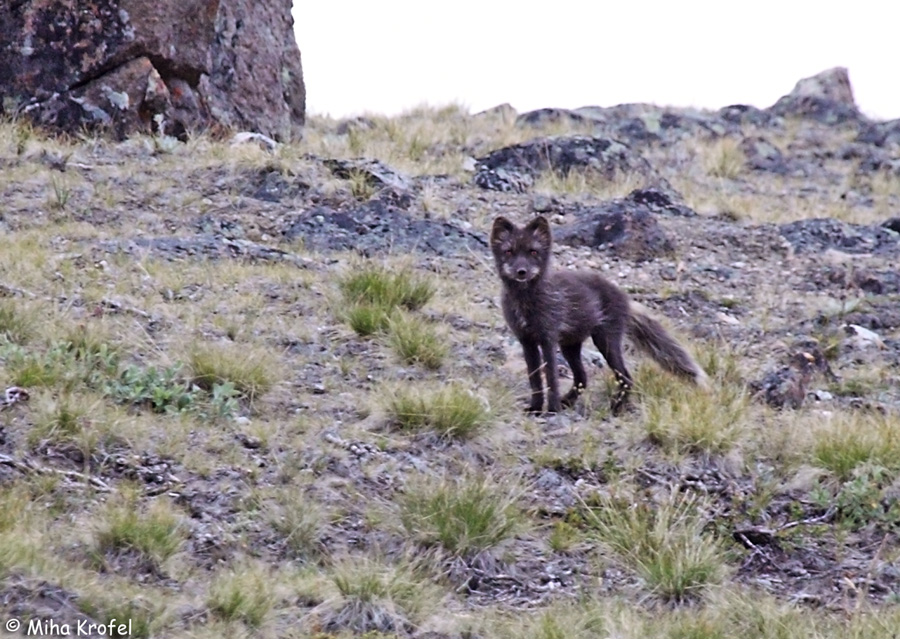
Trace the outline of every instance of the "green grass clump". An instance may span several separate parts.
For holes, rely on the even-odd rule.
[[[679,602],[698,596],[709,587],[720,582],[725,572],[723,547],[717,539],[703,532],[707,522],[699,511],[700,504],[698,500],[678,495],[660,504],[634,503],[603,496],[585,510],[585,521],[590,531],[628,566],[638,573],[652,592],[664,600]]]
[[[188,361],[192,383],[211,394],[218,385],[231,384],[237,394],[251,401],[267,392],[273,386],[277,366],[271,357],[265,352],[235,345],[199,344],[190,350]]]
[[[517,493],[508,486],[499,485],[484,478],[464,478],[457,480],[447,480],[437,483],[431,482],[411,488],[402,500],[400,520],[407,532],[420,544],[431,547],[436,546],[457,557],[469,558],[481,552],[495,547],[512,535],[519,524],[520,515],[515,503]]]
[[[254,629],[262,626],[275,604],[275,595],[272,588],[272,579],[263,566],[241,565],[227,569],[215,577],[210,587],[207,599],[207,605],[214,616],[226,622],[241,621]]]
[[[366,337],[386,331],[390,325],[390,309],[385,309],[384,307],[366,303],[359,303],[351,306],[345,312],[345,317],[348,323],[355,332],[361,336]]]
[[[16,344],[25,344],[33,337],[34,331],[33,327],[37,316],[20,302],[3,298],[0,302],[0,343],[7,341]]]
[[[355,636],[405,636],[411,634],[423,617],[435,607],[436,589],[424,579],[418,576],[413,568],[405,563],[390,566],[368,559],[348,558],[337,562],[330,579],[337,595],[328,598],[322,607],[319,615],[319,623],[326,632],[337,633],[341,636],[348,632]]]
[[[900,470],[900,419],[895,415],[861,415],[854,413],[847,415],[836,415],[816,429],[813,434],[812,456],[815,464],[831,472],[841,481],[848,481],[858,467],[866,463],[875,464],[894,471]]]
[[[402,307],[412,311],[420,309],[433,297],[434,291],[433,285],[429,281],[418,276],[410,268],[402,268],[392,271],[385,267],[367,265],[357,272],[345,276],[339,284],[345,301],[354,304],[365,303],[388,308]]]
[[[404,363],[413,364],[420,364],[431,370],[437,370],[442,364],[447,352],[447,346],[432,326],[419,318],[403,314],[396,314],[389,322],[389,330],[388,339],[394,350]]]
[[[80,597],[78,603],[79,609],[102,624],[109,624],[113,619],[113,631],[108,636],[126,636],[116,634],[119,624],[125,624],[130,632],[127,636],[139,639],[148,639],[153,635],[154,625],[161,625],[165,617],[164,607],[159,604],[153,604],[146,600],[129,597],[126,593],[114,592],[103,593],[103,595]]]
[[[103,515],[94,537],[95,549],[99,559],[108,554],[114,554],[124,551],[135,551],[158,566],[181,549],[185,535],[177,512],[167,500],[156,500],[146,509],[139,508],[135,495],[128,495],[121,502],[112,504]]]
[[[282,536],[289,551],[294,558],[307,561],[319,558],[322,553],[323,519],[319,510],[312,501],[298,496],[294,490],[278,490],[274,501],[267,505],[268,519],[275,531]]]
[[[683,383],[660,371],[646,367],[639,371],[636,387],[641,394],[641,402],[644,418],[643,422],[649,439],[667,451],[674,453],[726,453],[734,447],[747,427],[744,418],[748,405],[748,399],[741,386],[731,384],[725,385],[714,384],[712,391],[704,392]]]
[[[490,421],[490,412],[482,400],[470,391],[459,384],[450,384],[438,390],[429,391],[413,388],[400,389],[390,395],[387,400],[386,408],[391,424],[400,431],[412,432],[430,430],[445,438],[468,439],[482,431]]]
[[[415,311],[421,308],[433,297],[434,288],[430,281],[417,275],[409,267],[391,270],[386,267],[366,264],[360,269],[343,277],[339,282],[344,308],[342,313],[349,324],[359,335],[366,336],[386,331],[390,327],[392,319],[399,309]]]
[[[37,408],[34,426],[28,433],[28,441],[31,446],[36,446],[39,442],[60,444],[77,442],[86,429],[90,427],[91,418],[96,419],[96,405],[92,406],[85,405],[72,396],[66,396],[43,407]]]

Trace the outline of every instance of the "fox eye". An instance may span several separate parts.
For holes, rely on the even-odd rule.
[[[536,256],[538,255],[538,251],[534,249],[533,248],[530,252],[530,253],[532,256]]]
[[[505,251],[505,255],[510,256],[512,255],[512,250],[510,249],[506,249]]]

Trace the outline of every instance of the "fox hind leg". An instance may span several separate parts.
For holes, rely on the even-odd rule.
[[[564,357],[568,363],[573,374],[573,386],[562,399],[561,403],[563,407],[568,407],[573,405],[584,391],[587,383],[587,376],[583,364],[581,354],[582,342],[571,344],[561,344],[560,349]]]
[[[633,385],[633,379],[625,364],[622,347],[622,343],[624,335],[624,326],[612,328],[605,328],[605,330],[597,329],[592,334],[592,339],[614,374],[617,385],[617,390],[611,402],[611,410],[614,415],[619,414],[627,402]]]

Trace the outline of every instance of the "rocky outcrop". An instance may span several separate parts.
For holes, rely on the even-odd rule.
[[[645,159],[626,144],[613,139],[583,136],[538,138],[525,143],[501,148],[477,160],[474,180],[476,185],[489,190],[523,192],[529,188],[540,173],[551,171],[563,176],[574,170],[596,172],[609,179],[628,174],[635,174],[647,177],[656,177],[655,171]]]
[[[181,136],[187,132],[216,126],[256,131],[280,140],[298,138],[305,118],[305,94],[299,50],[294,39],[290,0],[263,2],[246,0],[20,0],[0,5],[0,113],[26,114],[39,124],[71,133],[85,128],[106,130],[121,138],[135,131],[160,131]]]

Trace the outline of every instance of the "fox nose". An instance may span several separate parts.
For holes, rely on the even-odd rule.
[[[526,276],[527,272],[525,268],[519,268],[517,271],[517,275],[519,278],[523,278]]]

